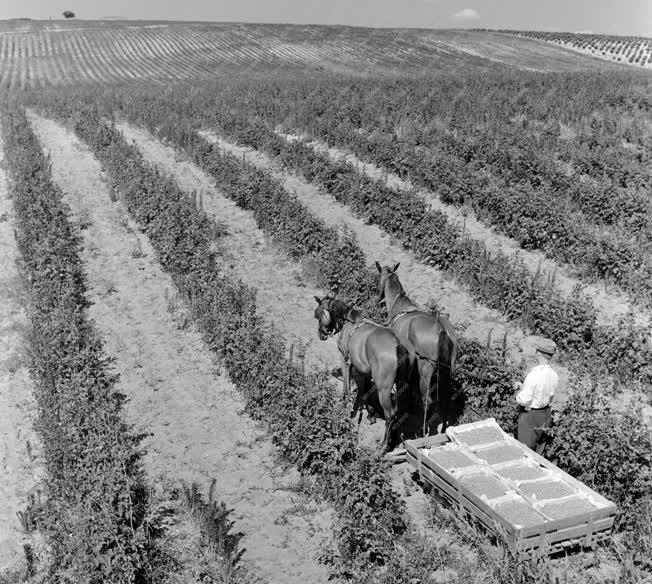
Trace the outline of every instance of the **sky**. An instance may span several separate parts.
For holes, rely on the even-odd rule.
[[[342,24],[377,27],[472,28],[496,28],[599,33],[608,34],[652,36],[652,0],[0,0],[0,18],[28,17],[33,18],[59,18],[63,10],[72,10],[80,18],[93,19],[107,17],[118,17],[134,19],[190,20],[290,23],[309,24]]]

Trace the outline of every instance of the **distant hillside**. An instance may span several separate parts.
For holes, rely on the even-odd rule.
[[[643,37],[605,35],[582,33],[569,33],[501,30],[499,32],[546,41],[552,43],[593,56],[604,59],[645,68],[652,69],[652,39]]]
[[[13,21],[0,21],[0,88],[38,87],[82,83],[113,83],[138,80],[165,82],[176,80],[213,78],[220,75],[260,75],[267,76],[291,73],[318,75],[328,72],[362,76],[381,75],[415,75],[438,71],[479,70],[505,67],[546,71],[572,71],[620,67],[554,45],[489,31],[406,29],[380,29],[334,26],[268,25],[259,24],[120,21]]]

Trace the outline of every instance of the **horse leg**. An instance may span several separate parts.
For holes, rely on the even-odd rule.
[[[348,402],[350,398],[350,386],[351,368],[352,366],[344,356],[342,356],[342,363],[343,385],[343,401]]]
[[[354,368],[352,368],[351,375],[356,385],[356,397],[355,397],[351,415],[353,417],[357,411],[362,409],[364,406],[366,409],[366,403],[368,398],[368,394],[370,383],[368,376],[361,374]]]
[[[392,385],[383,389],[378,386],[378,397],[385,416],[386,424],[384,438],[381,447],[383,452],[389,451],[395,416],[397,411],[395,405],[392,403],[391,392]]]
[[[449,388],[445,388],[443,392],[439,386],[438,389],[438,399],[439,414],[442,420],[441,433],[443,433],[446,431],[448,420],[449,415],[450,401]]]
[[[434,366],[429,360],[418,358],[419,385],[421,398],[424,411],[423,414],[423,426],[422,428],[423,436],[427,436],[430,424],[430,420],[428,420],[428,413],[430,408],[431,386],[434,373]]]

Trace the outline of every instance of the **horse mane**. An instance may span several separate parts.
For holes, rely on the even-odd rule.
[[[328,305],[328,309],[331,314],[332,319],[336,321],[344,319],[351,309],[351,306],[342,301],[338,299],[331,299]]]
[[[397,291],[397,303],[400,299],[404,301],[402,302],[410,307],[416,307],[417,305],[409,298],[402,285],[398,276],[394,271],[388,276],[387,282],[391,284]]]
[[[362,319],[362,313],[358,310],[338,299],[332,299],[329,304],[329,309],[331,316],[335,322],[342,321],[347,319],[356,322]]]

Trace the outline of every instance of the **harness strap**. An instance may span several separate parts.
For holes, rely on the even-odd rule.
[[[388,321],[387,326],[390,327],[394,324],[403,316],[409,313],[414,312],[419,310],[419,308],[415,306],[413,306],[396,314]]]
[[[354,333],[366,324],[376,324],[371,321],[367,319],[363,319],[363,320],[355,324],[357,325],[353,327],[349,333],[346,343],[346,350],[344,356],[346,362],[349,363],[349,347],[351,339]],[[341,330],[344,325],[342,325]]]

